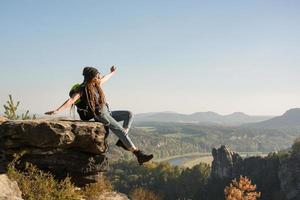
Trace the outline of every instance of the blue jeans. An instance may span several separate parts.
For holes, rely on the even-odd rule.
[[[94,117],[95,121],[103,123],[103,125],[108,127],[111,131],[117,135],[117,136],[122,142],[127,149],[132,149],[132,148],[136,149],[135,145],[133,143],[129,137],[125,130],[125,128],[130,128],[133,120],[132,119],[133,114],[129,111],[123,110],[125,111],[114,111],[110,112],[108,105],[102,107],[100,110],[96,111],[96,116]],[[123,124],[123,128],[118,122],[120,121],[124,121]]]

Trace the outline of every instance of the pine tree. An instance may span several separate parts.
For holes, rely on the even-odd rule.
[[[16,112],[18,107],[20,103],[19,100],[15,106],[15,103],[13,102],[12,95],[9,95],[9,100],[8,100],[6,105],[3,105],[5,110],[4,115],[5,113],[5,117],[12,120],[16,120],[20,118],[20,117]]]
[[[6,104],[7,105],[3,105],[3,106],[5,110],[4,115],[5,113],[5,117],[11,120],[16,120],[20,119],[20,117],[17,113],[18,106],[20,105],[20,101],[17,101],[16,105],[13,100],[12,95],[9,95],[9,99]],[[34,115],[31,117],[30,118],[29,111],[28,109],[25,114],[24,112],[21,116],[22,121],[23,120],[30,119],[36,119],[36,115]]]

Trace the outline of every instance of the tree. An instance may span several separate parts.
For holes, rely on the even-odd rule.
[[[261,196],[261,194],[260,192],[256,192],[256,185],[252,185],[251,180],[246,177],[240,176],[239,180],[238,181],[235,179],[233,180],[229,187],[227,186],[224,191],[226,200],[255,200]]]
[[[20,101],[17,101],[16,105],[13,100],[12,95],[9,95],[9,99],[6,104],[7,105],[3,105],[3,106],[5,110],[4,115],[5,113],[5,117],[12,120],[16,120],[20,119],[20,117],[17,113],[18,106],[20,105]],[[31,119],[36,119],[36,115],[34,115],[31,117],[30,118],[29,111],[28,109],[26,112],[27,113],[22,113],[21,118],[22,120]]]
[[[300,153],[300,138],[297,138],[294,142],[293,146],[292,147],[292,154],[295,154]]]

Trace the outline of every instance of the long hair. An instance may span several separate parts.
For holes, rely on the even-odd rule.
[[[86,94],[88,99],[88,103],[92,111],[95,112],[96,108],[97,105],[101,107],[99,109],[106,104],[105,95],[100,85],[100,83],[96,76],[90,80],[86,82],[86,85],[85,90],[87,94]],[[96,92],[98,93],[98,98],[96,93]]]

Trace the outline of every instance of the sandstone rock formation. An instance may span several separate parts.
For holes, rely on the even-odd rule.
[[[2,116],[0,116],[0,124],[8,120],[8,119]]]
[[[106,192],[102,194],[96,199],[99,200],[129,200],[127,196],[124,194],[116,192]]]
[[[17,181],[12,181],[4,174],[0,174],[0,199],[3,200],[22,200],[22,194],[16,182]]]
[[[230,177],[228,178],[239,176],[241,168],[242,168],[242,159],[240,155],[234,152],[230,151],[227,147],[223,145],[219,149],[213,148],[212,153],[213,157],[212,168],[212,174],[210,174],[214,177],[224,178],[225,177]]]
[[[212,153],[214,158],[212,166],[211,176],[219,179],[220,180],[228,180],[236,178],[241,175],[249,177],[257,186],[257,187],[262,193],[262,199],[270,199],[299,200],[300,198],[300,152],[296,153],[287,152],[286,155],[282,156],[272,153],[265,157],[256,156],[243,159],[236,153],[230,151],[228,147],[223,146],[217,149],[213,149]]]
[[[279,169],[278,174],[280,181],[281,190],[286,194],[286,198],[289,200],[296,200],[300,199],[300,152],[293,154],[290,155],[290,156],[282,158],[280,162],[281,163]]]
[[[95,182],[102,177],[102,172],[108,170],[108,162],[105,154],[107,147],[105,140],[106,136],[106,131],[103,125],[99,123],[91,122],[74,121],[62,120],[58,121],[52,120],[20,120],[16,121],[6,121],[0,124],[0,148],[2,168],[13,159],[13,154],[25,151],[25,153],[21,158],[21,166],[26,162],[30,162],[42,169],[52,172],[56,177],[61,178],[70,175],[75,184],[80,186],[88,183]]]

